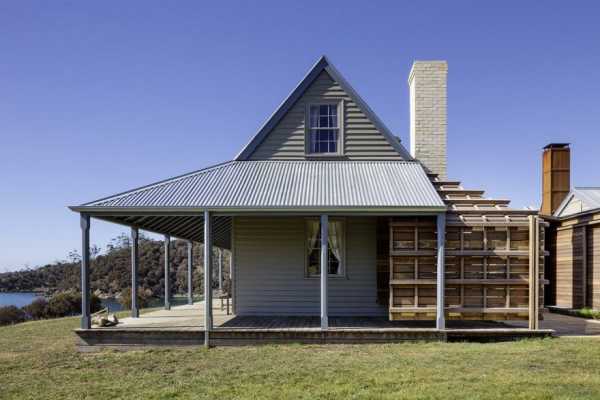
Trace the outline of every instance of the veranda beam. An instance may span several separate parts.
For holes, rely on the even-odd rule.
[[[436,306],[436,329],[445,329],[445,318],[444,314],[445,298],[444,290],[445,290],[445,241],[446,219],[446,213],[437,214],[437,282],[436,289],[437,287]]]
[[[211,213],[205,210],[204,215],[204,315],[205,337],[205,346],[209,347],[210,343],[209,334],[212,329],[212,284],[211,280],[212,274],[212,234]]]
[[[170,310],[171,306],[170,305],[170,236],[165,234],[164,239],[164,310]]]
[[[81,270],[81,292],[82,306],[81,329],[91,329],[90,296],[89,259],[89,247],[90,216],[82,213],[80,216],[80,223],[82,234]]]
[[[139,259],[139,233],[138,228],[131,228],[131,236],[132,240],[131,249],[131,315],[134,319],[139,317],[139,310],[137,302],[138,294],[138,281]]]
[[[188,304],[191,305],[193,304],[193,282],[192,284],[193,276],[193,242],[188,240],[187,247],[187,278],[188,300]]]
[[[320,219],[321,223],[321,239],[320,276],[320,292],[321,296],[320,300],[321,308],[320,312],[321,322],[321,330],[328,330],[328,262],[328,215],[321,215]]]

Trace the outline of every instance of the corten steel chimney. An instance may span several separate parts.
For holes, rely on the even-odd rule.
[[[570,191],[570,149],[568,143],[551,143],[544,147],[542,159],[543,167],[542,192],[542,198],[541,215],[552,215]]]

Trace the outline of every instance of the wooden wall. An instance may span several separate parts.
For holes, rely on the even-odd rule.
[[[447,319],[526,319],[529,315],[529,226],[448,226],[446,233],[445,279],[445,306]],[[435,218],[395,218],[390,221],[390,319],[434,319],[436,312],[436,250],[437,244]],[[543,269],[540,274],[543,279]]]
[[[549,241],[551,259],[549,265],[551,277],[551,284],[555,297],[554,305],[561,307],[577,309],[585,307],[600,309],[600,212],[567,220],[556,223],[547,233],[553,237]]]

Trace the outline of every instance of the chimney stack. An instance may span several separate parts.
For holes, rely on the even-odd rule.
[[[441,179],[447,179],[447,157],[446,153],[447,141],[447,73],[448,67],[446,61],[414,61],[408,80],[410,92],[410,137],[411,155],[420,161],[428,172],[438,174]]]
[[[568,143],[551,143],[544,147],[542,159],[543,169],[542,192],[543,190],[542,203],[540,213],[543,215],[552,215],[568,194],[570,190],[570,149]]]

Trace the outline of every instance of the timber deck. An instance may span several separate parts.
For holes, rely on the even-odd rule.
[[[240,316],[226,315],[215,301],[213,308],[213,329],[209,334],[211,346],[286,343],[322,344],[327,343],[389,343],[411,341],[504,341],[535,337],[547,337],[552,335],[553,331],[548,329],[535,331],[501,322],[491,321],[448,321],[448,329],[441,331],[437,330],[433,321],[390,321],[385,317],[329,317],[330,328],[326,331],[320,331],[320,317],[265,316]],[[126,349],[147,346],[204,346],[203,303],[194,304],[174,307],[170,310],[153,311],[142,315],[138,318],[125,318],[115,327],[84,329],[76,330],[79,350],[90,351],[105,347]]]

